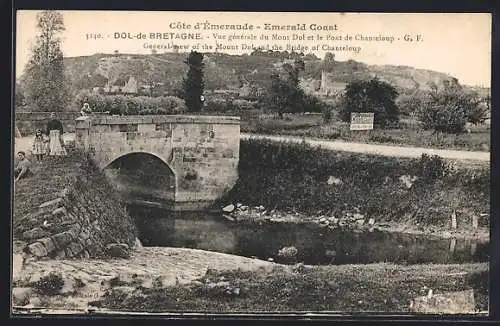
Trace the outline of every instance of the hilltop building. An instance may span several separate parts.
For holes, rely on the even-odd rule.
[[[109,83],[105,86],[103,88],[104,93],[107,94],[123,93],[124,94],[137,94],[138,90],[138,84],[137,80],[133,77],[130,77],[126,83],[122,80],[113,80],[115,81]],[[101,89],[94,87],[93,91],[98,93]]]

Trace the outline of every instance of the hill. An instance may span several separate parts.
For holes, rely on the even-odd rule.
[[[155,87],[160,94],[174,94],[180,89],[183,78],[187,70],[184,60],[188,56],[184,53],[140,54],[95,54],[91,56],[65,58],[65,64],[67,75],[72,85],[75,90],[88,89],[110,85],[123,85],[132,77],[136,80],[138,86],[148,88]],[[381,66],[369,65],[352,60],[342,62],[337,60],[328,68],[328,73],[322,76],[323,65],[322,60],[314,56],[304,56],[305,69],[301,77],[303,87],[311,92],[335,90],[341,89],[348,83],[356,79],[361,79],[377,77],[390,83],[400,90],[427,90],[430,82],[438,84],[455,77],[439,72],[403,66],[395,66],[387,65]],[[246,85],[258,88],[264,87],[275,67],[288,53],[283,54],[233,55],[218,53],[205,53],[205,86],[207,90],[225,89],[236,90]]]

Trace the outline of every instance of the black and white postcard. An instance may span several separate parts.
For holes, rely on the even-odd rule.
[[[488,13],[366,13],[16,10],[15,19],[15,123],[13,187],[12,314],[230,314],[393,315],[418,316],[431,314],[489,316],[490,209],[491,53],[492,16]]]

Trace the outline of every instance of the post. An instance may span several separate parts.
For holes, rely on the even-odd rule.
[[[471,256],[474,256],[476,252],[477,248],[477,245],[474,241],[471,245]]]
[[[17,123],[15,126],[15,138],[21,138],[22,136],[17,126]]]
[[[477,215],[473,215],[472,218],[472,225],[473,229],[478,229],[478,217]]]
[[[450,249],[449,249],[451,253],[454,253],[456,245],[456,239],[454,238],[452,238],[450,244]]]
[[[91,122],[90,118],[85,116],[86,117],[78,117],[75,121],[75,148],[80,149],[84,151],[88,151],[90,144],[90,132]]]
[[[451,225],[452,229],[457,229],[457,222],[456,213],[454,210],[451,216]]]

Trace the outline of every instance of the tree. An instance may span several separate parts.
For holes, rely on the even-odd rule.
[[[16,108],[24,106],[26,103],[23,86],[18,82],[16,82],[15,87],[15,106]]]
[[[318,60],[320,59],[313,53],[309,53],[305,55],[304,58],[305,60],[309,60],[313,61]]]
[[[490,108],[488,102],[484,103],[478,98],[477,93],[469,95],[470,100],[470,105],[467,111],[467,121],[471,123],[476,125],[482,123],[487,119]]]
[[[335,56],[333,53],[329,52],[327,52],[324,57],[323,61],[321,63],[321,70],[325,71],[326,72],[332,72],[334,68],[335,62]]]
[[[204,66],[203,59],[204,55],[195,51],[191,51],[186,61],[183,62],[188,65],[189,69],[187,75],[183,80],[183,96],[186,106],[190,112],[199,112],[201,109],[203,104],[201,96],[203,95],[204,87],[204,77],[203,70]]]
[[[324,57],[324,61],[328,63],[331,63],[335,61],[335,55],[333,53],[329,52],[327,52]]]
[[[426,95],[427,94],[423,91],[418,90],[414,90],[409,92],[410,91],[400,93],[396,101],[396,105],[397,105],[402,116],[403,115],[409,116],[413,116],[420,110],[423,101]]]
[[[282,80],[278,73],[274,72],[270,75],[271,82],[271,86],[269,90],[270,95],[265,97],[268,99],[268,104],[271,110],[278,112],[279,116],[283,119],[283,115],[286,110],[289,103],[289,99],[291,96],[292,90],[287,83]]]
[[[34,47],[25,71],[24,80],[26,101],[32,110],[41,111],[63,111],[66,107],[69,101],[69,91],[66,85],[64,74],[63,54],[61,50],[61,41],[58,34],[65,30],[62,14],[55,11],[43,11],[37,15],[37,25],[38,33]]]
[[[374,112],[374,124],[383,126],[389,123],[393,123],[399,121],[399,109],[395,103],[395,100],[398,95],[397,90],[391,85],[376,78],[369,80],[357,80],[350,83],[346,86],[345,91],[342,97],[342,102],[339,113],[342,120],[348,122],[350,121],[351,112]]]
[[[304,70],[304,61],[301,59],[296,59],[293,64],[285,63],[281,66],[281,71],[273,72],[270,77],[271,81],[270,89],[268,89],[267,104],[270,108],[278,113],[282,119],[285,112],[299,112],[304,110],[303,103],[304,95],[303,91],[299,88],[299,73]]]
[[[285,112],[295,113],[302,112],[321,112],[325,109],[326,105],[316,97],[307,94],[299,87],[299,75],[305,68],[305,64],[303,58],[297,58],[291,63],[284,63],[279,71],[273,72],[270,77],[270,84],[267,89],[264,98],[264,105],[272,110],[277,112],[282,119]]]
[[[482,106],[478,97],[475,93],[466,92],[458,83],[453,81],[445,83],[442,89],[435,87],[428,93],[428,97],[424,100],[421,108],[418,113],[418,117],[425,129],[432,129],[436,132],[455,133],[460,133],[465,131],[467,121],[475,124],[484,121],[488,110],[486,106]]]

